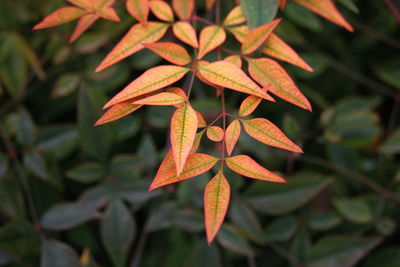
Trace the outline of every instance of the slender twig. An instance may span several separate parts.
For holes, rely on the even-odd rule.
[[[196,16],[192,16],[191,19],[194,21],[198,21],[208,25],[212,25],[214,23],[204,18]]]
[[[384,0],[384,1],[387,6],[398,22],[400,22],[400,12],[395,5],[391,0]]]

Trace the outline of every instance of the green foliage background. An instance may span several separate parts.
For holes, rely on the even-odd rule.
[[[360,9],[357,15],[351,0],[335,1],[355,28],[355,34],[349,33],[289,1],[287,9],[279,14],[285,18],[278,30],[280,37],[290,43],[315,69],[314,74],[283,64],[314,106],[312,114],[281,101],[263,104],[254,115],[266,117],[279,126],[297,143],[301,144],[305,153],[298,155],[260,145],[245,135],[241,137],[237,151],[249,154],[269,169],[280,173],[289,179],[287,184],[279,185],[246,179],[233,173],[227,173],[233,192],[227,219],[215,242],[210,247],[206,244],[202,211],[204,187],[211,173],[153,192],[146,191],[166,150],[168,125],[172,109],[149,107],[110,125],[94,128],[93,124],[101,113],[100,107],[108,97],[122,88],[146,69],[162,61],[159,57],[147,51],[143,51],[105,71],[95,74],[93,69],[134,22],[120,4],[117,10],[123,22],[117,23],[102,21],[71,46],[67,41],[74,23],[44,31],[32,32],[32,27],[46,15],[67,2],[59,0],[1,0],[0,8],[0,266],[72,267],[77,266],[161,266],[165,267],[188,266],[314,266],[334,267],[338,266],[389,267],[400,266],[400,249],[398,224],[400,217],[400,161],[398,155],[400,151],[399,105],[400,95],[400,51],[399,24],[382,1],[353,1]],[[192,103],[211,120],[220,110],[213,90],[196,82],[193,93],[197,99]],[[242,96],[236,93],[228,96],[228,109],[235,110]],[[222,6],[225,13],[232,5],[233,1],[223,0]],[[210,142],[202,150],[209,153],[216,147]]]

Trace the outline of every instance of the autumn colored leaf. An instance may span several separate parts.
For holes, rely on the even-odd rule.
[[[77,6],[88,11],[93,11],[94,7],[92,1],[93,0],[66,0],[72,4]]]
[[[95,14],[88,14],[83,16],[79,19],[79,20],[77,25],[73,33],[70,38],[70,43],[74,42],[76,40],[89,28],[98,20],[99,16]]]
[[[240,56],[238,55],[231,55],[227,57],[224,60],[228,62],[232,63],[238,67],[241,68],[242,66],[242,61]]]
[[[199,128],[203,128],[207,126],[207,124],[204,118],[200,112],[196,111],[196,112],[198,119],[198,126]]]
[[[202,58],[208,53],[216,48],[222,44],[223,44],[226,38],[226,34],[223,28],[219,26],[215,25],[211,25],[206,27],[201,31],[199,41],[199,49],[197,57],[197,59],[201,59]]]
[[[193,145],[191,149],[190,154],[196,153],[200,145],[200,144],[202,137],[206,131],[204,128],[203,130],[202,130],[196,134],[195,141],[194,139]]]
[[[185,43],[190,45],[195,48],[198,48],[199,45],[198,42],[195,29],[193,27],[190,23],[182,21],[181,21],[174,23],[172,29],[175,36],[180,40]]]
[[[170,6],[167,2],[160,0],[153,0],[151,1],[150,2],[150,9],[155,16],[159,19],[163,21],[172,22],[174,21],[174,17],[172,8]]]
[[[133,104],[148,105],[176,105],[184,102],[185,98],[177,94],[168,92],[163,92],[147,97],[143,98],[133,102]]]
[[[203,66],[199,66],[199,73],[208,81],[219,86],[245,93],[257,96],[267,100],[274,101],[272,97],[271,97],[264,91],[253,81],[239,68],[235,65],[229,62],[223,61],[218,61]]]
[[[241,104],[239,110],[239,115],[240,117],[244,117],[249,115],[253,113],[256,108],[258,107],[262,100],[260,97],[256,97],[256,96],[251,95],[247,97],[246,97]]]
[[[173,8],[180,19],[181,20],[189,20],[193,12],[195,5],[195,0],[172,0],[172,4]]]
[[[243,54],[249,54],[253,52],[259,48],[265,41],[272,32],[277,26],[281,20],[282,19],[277,19],[267,24],[260,26],[249,31],[247,35],[242,44],[241,50]]]
[[[172,151],[170,148],[160,165],[155,177],[153,183],[157,180],[160,180],[164,178],[170,174],[167,173],[172,173],[172,175],[176,174],[175,167],[174,159],[173,156]],[[150,187],[149,191],[152,190]]]
[[[191,149],[193,145],[196,134],[198,127],[198,120],[197,115],[194,109],[188,104],[176,110],[172,117],[171,122],[171,129],[170,134],[172,150],[176,167],[176,174],[179,176],[182,172]]]
[[[284,9],[286,4],[286,0],[280,0],[280,6],[279,6],[282,11]]]
[[[70,22],[79,18],[86,14],[86,11],[80,8],[70,6],[68,7],[64,7],[57,10],[52,13],[44,18],[44,19],[33,28],[34,30],[38,30],[56,26]]]
[[[246,38],[249,31],[248,26],[246,25],[241,25],[243,26],[229,27],[227,28],[234,36],[239,42],[243,43]]]
[[[181,79],[190,69],[178,66],[168,65],[162,65],[150,69],[146,71],[121,91],[108,102],[103,108],[107,108],[117,103],[125,101],[157,90],[165,87]]]
[[[129,14],[144,25],[146,25],[148,17],[149,11],[149,0],[126,0],[126,8]]]
[[[115,0],[94,0],[93,3],[95,11],[98,15],[107,20],[109,20],[119,22],[120,20],[116,12],[115,11],[112,7],[112,6],[115,2]]]
[[[175,163],[169,158],[164,160],[155,178],[150,186],[149,191],[153,190],[157,188],[184,180],[200,175],[210,170],[219,160],[219,159],[209,155],[200,153],[196,153],[189,156],[183,170],[179,176],[177,176],[176,171]]]
[[[212,126],[207,129],[207,136],[211,141],[218,142],[222,141],[224,137],[224,132],[222,128],[218,126]]]
[[[95,123],[95,127],[96,126],[111,122],[126,116],[130,114],[139,109],[143,105],[133,104],[129,101],[119,103],[115,105],[105,112],[103,116]]]
[[[216,2],[216,0],[206,0],[206,8],[207,10],[211,10],[215,4]]]
[[[230,156],[232,153],[240,136],[241,132],[241,126],[239,120],[235,120],[231,122],[227,128],[225,134],[225,142],[227,154]]]
[[[151,50],[166,60],[174,64],[179,65],[186,65],[190,63],[192,59],[186,49],[180,45],[170,42],[160,42],[156,43],[144,44],[145,47]]]
[[[215,84],[209,81],[205,78],[202,75],[198,70],[196,73],[197,78],[204,83],[210,86],[215,88],[218,92],[219,91],[223,89],[222,87]],[[210,64],[209,62],[202,60],[201,60],[197,62],[197,69],[201,69],[200,68],[209,64]]]
[[[255,139],[267,145],[268,145],[288,150],[290,151],[302,153],[302,149],[292,142],[280,129],[267,119],[261,118],[255,118],[257,119],[242,120],[245,132]]]
[[[279,183],[285,183],[286,181],[282,178],[266,169],[258,164],[258,163],[248,156],[244,155],[238,155],[230,158],[226,158],[226,163],[229,168],[233,171],[239,174],[250,178]]]
[[[240,6],[241,5],[234,7],[228,14],[224,20],[223,23],[224,26],[230,26],[240,24],[245,22],[246,20],[246,19]]]
[[[167,30],[169,25],[167,23],[153,22],[148,22],[146,26],[144,26],[141,24],[135,24],[122,39],[112,50],[101,63],[97,68],[96,73],[114,64],[135,53],[144,48],[143,43],[150,43],[158,41],[164,35]]]
[[[252,78],[256,80],[260,84],[265,87],[271,92],[281,98],[287,101],[305,109],[311,111],[311,106],[309,102],[305,96],[301,92],[287,73],[278,63],[273,60],[266,58],[260,58],[258,59],[248,59],[249,65],[249,72]]]
[[[276,35],[273,32],[268,38],[264,44],[262,48],[262,52],[267,55],[289,63],[304,69],[308,71],[312,72],[313,70],[291,47]]]
[[[230,187],[229,183],[225,177],[223,173],[223,168],[221,167],[217,174],[209,181],[205,189],[204,196],[204,205],[205,223],[207,238],[209,245],[213,240],[218,232],[224,220],[228,207],[230,199]]]
[[[336,24],[352,32],[354,31],[353,27],[348,23],[340,13],[335,6],[333,1],[331,0],[294,0],[294,3],[295,2],[302,6]]]

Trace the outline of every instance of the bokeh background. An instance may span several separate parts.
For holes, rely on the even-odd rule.
[[[204,187],[211,173],[151,192],[147,189],[168,146],[168,128],[172,109],[164,107],[148,107],[114,123],[96,128],[92,126],[102,112],[100,108],[107,98],[122,88],[146,69],[163,61],[150,51],[143,51],[100,73],[94,73],[94,69],[133,23],[119,0],[116,10],[122,19],[121,23],[100,21],[73,45],[67,42],[75,23],[33,33],[32,27],[50,12],[67,3],[61,0],[0,0],[0,266],[56,267],[93,266],[169,267],[184,266],[196,267],[243,266],[399,267],[400,263],[399,221],[400,217],[400,130],[399,126],[400,76],[400,31],[399,22],[386,4],[400,7],[400,1],[380,1],[344,0],[336,1],[338,7],[355,28],[355,33],[349,33],[289,1],[287,8],[278,15],[285,18],[277,30],[278,35],[293,46],[315,70],[312,74],[282,63],[311,102],[314,110],[310,113],[279,100],[275,103],[263,103],[253,116],[267,117],[304,149],[305,154],[299,155],[260,145],[243,134],[236,152],[248,153],[266,167],[287,177],[288,184],[279,185],[247,179],[230,172],[226,174],[232,188],[232,201],[223,228],[211,246],[206,244],[202,211]],[[195,82],[193,104],[210,121],[221,111],[213,89]],[[235,111],[243,96],[236,93],[228,96],[228,110]],[[201,150],[211,154],[218,147],[207,141]],[[225,15],[234,2],[230,0],[222,0],[222,11]],[[198,14],[204,17],[202,5],[199,0]],[[233,37],[227,44],[235,48]]]

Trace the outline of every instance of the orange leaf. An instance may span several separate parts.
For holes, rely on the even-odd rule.
[[[229,183],[223,174],[223,168],[221,167],[217,174],[209,181],[205,189],[204,196],[204,205],[205,223],[207,236],[207,240],[209,244],[212,242],[219,230],[224,220],[228,207],[230,199],[230,187]]]
[[[111,99],[103,108],[107,108],[117,103],[131,99],[135,97],[143,95],[165,87],[181,79],[190,69],[178,66],[168,65],[162,65],[150,69],[146,71]]]
[[[219,46],[224,42],[226,38],[226,34],[223,28],[219,26],[215,25],[211,25],[206,27],[201,31],[199,41],[199,49],[197,57],[197,59],[202,59],[205,55]]]
[[[199,66],[199,73],[208,81],[214,84],[227,88],[241,92],[257,96],[271,101],[275,101],[254,82],[239,68],[235,65],[229,62],[223,61],[218,61],[205,65]]]
[[[145,27],[141,24],[135,24],[122,39],[112,50],[101,63],[97,68],[96,73],[114,64],[135,53],[144,48],[143,43],[149,43],[158,41],[164,35],[167,30],[169,25],[167,23],[153,22],[149,22]]]
[[[203,129],[203,130],[197,133],[192,147],[190,153],[191,154],[196,153],[200,144],[202,137],[205,131],[205,129]]]
[[[276,126],[267,119],[259,118],[248,120],[242,120],[244,129],[250,136],[259,141],[265,144],[295,152],[302,152],[301,148],[295,144]]]
[[[144,25],[146,25],[148,17],[149,11],[149,0],[126,0],[126,8],[130,15],[140,22]]]
[[[172,29],[175,36],[180,40],[185,43],[190,45],[195,48],[198,48],[198,42],[195,29],[193,27],[190,23],[182,21],[181,21],[174,23]]]
[[[207,124],[204,118],[200,112],[196,111],[196,112],[198,119],[198,126],[199,128],[203,128],[207,126]]]
[[[247,97],[246,97],[241,104],[239,110],[239,115],[240,117],[244,117],[249,115],[253,113],[256,108],[258,107],[262,100],[261,98],[251,95]]]
[[[150,105],[174,105],[182,103],[185,101],[185,98],[177,94],[172,93],[168,92],[161,92],[161,93],[150,96],[133,102],[133,104]]]
[[[239,174],[250,178],[268,181],[280,183],[285,183],[284,179],[273,173],[261,166],[251,158],[245,155],[239,155],[225,159],[228,167],[235,172]]]
[[[193,12],[195,5],[195,0],[172,0],[172,5],[175,12],[181,20],[189,20]]]
[[[206,0],[206,8],[207,10],[211,10],[215,4],[216,0]]]
[[[224,20],[223,23],[224,26],[230,26],[240,24],[246,21],[246,19],[240,6],[241,5],[234,7],[228,14]]]
[[[166,60],[174,64],[179,65],[186,65],[190,63],[192,59],[191,58],[189,54],[184,47],[175,43],[169,42],[158,42],[160,43],[156,43],[144,44],[145,47],[151,50]]]
[[[176,167],[176,174],[180,175],[182,172],[193,145],[198,127],[198,122],[197,115],[195,111],[190,105],[186,104],[186,105],[176,110],[173,115],[171,121],[171,129],[170,134],[172,150]]]
[[[244,54],[249,54],[253,52],[265,42],[265,41],[272,32],[274,30],[281,20],[282,19],[277,19],[265,25],[263,25],[249,31],[247,35],[242,44],[241,51]]]
[[[194,177],[204,173],[211,169],[211,168],[220,160],[210,155],[200,153],[196,153],[189,156],[186,164],[180,176],[176,175],[175,165],[173,161],[169,158],[164,160],[160,168],[149,189],[150,191],[163,186],[174,183]]]
[[[77,19],[81,17],[86,14],[86,11],[80,8],[74,7],[68,6],[70,7],[64,7],[57,10],[52,13],[44,18],[41,22],[36,25],[33,29],[36,30],[52,27],[67,23]]]
[[[207,129],[207,136],[211,141],[218,142],[222,141],[224,137],[224,132],[222,128],[218,126],[212,126]]]
[[[143,106],[141,105],[132,104],[132,103],[128,101],[120,103],[119,103],[115,105],[105,112],[105,113],[95,124],[95,126],[111,122],[126,116],[132,113],[141,107]]]
[[[224,60],[232,63],[238,67],[241,68],[242,66],[242,61],[240,56],[238,55],[231,55],[227,57]]]
[[[173,22],[174,20],[173,10],[167,2],[159,0],[153,0],[151,1],[150,2],[150,8],[152,12],[158,19],[169,22]]]
[[[170,174],[168,173],[176,174],[175,170],[175,166],[172,150],[170,149],[164,158],[161,164],[160,165],[155,177],[153,183],[157,180],[160,180],[164,178]],[[150,187],[149,191],[154,189]]]
[[[293,0],[297,3],[303,6],[311,11],[344,28],[352,32],[354,31],[353,27],[346,21],[337,9],[334,4],[332,0]]]
[[[215,88],[217,91],[218,92],[222,90],[223,88],[213,83],[208,81],[207,79],[203,77],[199,71],[196,71],[196,75],[199,80],[208,85]],[[197,62],[197,69],[199,69],[203,66],[210,64],[208,61],[201,60]]]
[[[290,63],[311,72],[314,70],[291,48],[291,47],[276,35],[272,33],[268,38],[264,44],[262,48],[262,52],[267,55],[281,60]]]
[[[117,14],[113,8],[111,7],[115,2],[115,0],[92,0],[94,7],[96,13],[103,18],[108,20],[115,21],[120,21],[120,20]]]
[[[225,141],[227,153],[229,156],[231,155],[236,144],[240,136],[241,132],[241,126],[239,120],[233,120],[229,125],[226,130],[225,137]]]
[[[239,42],[243,43],[246,38],[249,31],[248,26],[244,25],[240,26],[234,27],[232,27],[227,28],[234,36]]]
[[[283,10],[284,9],[286,4],[286,0],[280,0],[280,9]]]
[[[253,78],[260,84],[265,87],[274,94],[283,99],[298,106],[311,111],[311,106],[307,99],[296,86],[293,81],[287,73],[278,63],[273,60],[266,58],[261,58],[257,59],[248,59],[249,65],[249,72],[252,78]]]
[[[72,4],[84,9],[88,10],[89,11],[93,11],[94,6],[93,5],[92,1],[90,0],[66,0]]]
[[[71,43],[75,41],[77,39],[89,28],[98,20],[99,16],[95,14],[89,14],[82,16],[79,20],[77,25],[73,33],[70,38],[69,42]]]

